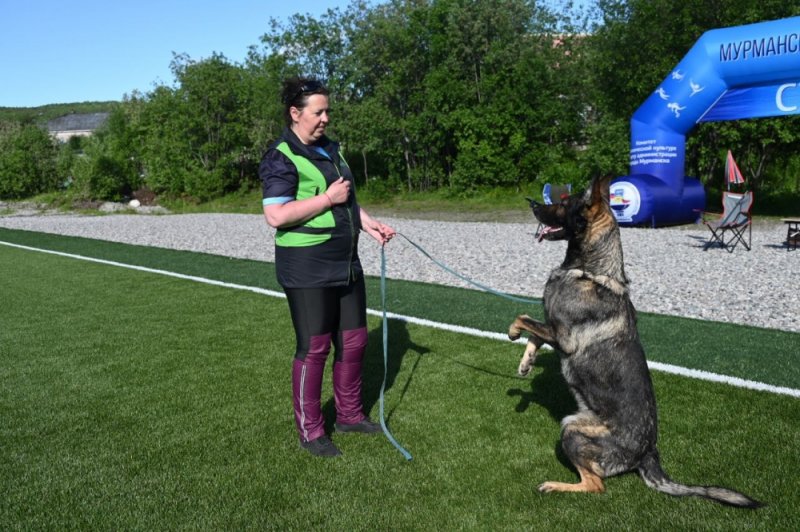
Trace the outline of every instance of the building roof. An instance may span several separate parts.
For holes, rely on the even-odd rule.
[[[100,127],[108,120],[109,112],[97,112],[99,113],[75,114],[70,114],[56,118],[47,122],[47,129],[52,133],[56,132],[77,131],[93,131]]]

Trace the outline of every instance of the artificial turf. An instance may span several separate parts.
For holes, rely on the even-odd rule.
[[[560,375],[556,354],[543,353],[529,379],[514,376],[521,346],[390,320],[386,419],[395,436],[415,457],[407,462],[382,436],[332,435],[345,455],[335,460],[318,460],[299,450],[291,413],[289,368],[294,342],[285,301],[249,292],[0,246],[0,355],[3,384],[0,394],[0,527],[4,529],[271,529],[428,530],[432,529],[531,530],[798,529],[796,443],[800,438],[799,399],[654,372],[661,427],[660,448],[665,469],[678,481],[734,487],[769,504],[759,511],[738,510],[695,499],[677,499],[648,490],[633,473],[609,480],[604,495],[539,494],[535,488],[540,481],[575,479],[558,448],[559,420],[575,407]],[[25,239],[27,244],[248,284],[270,287],[275,275],[270,264],[0,229],[0,240]],[[453,316],[461,308],[487,305],[464,325],[502,331],[518,309],[504,301],[502,313],[473,291],[392,281],[389,288],[392,311],[433,319],[430,301],[442,297]],[[707,335],[721,325],[649,315],[640,320],[648,355],[666,353],[674,335],[696,339],[692,348],[718,359],[716,343]],[[789,351],[796,334],[739,327],[738,365],[748,378],[777,359],[771,353]],[[377,417],[379,390],[383,381],[380,320],[371,318],[363,398],[373,418]],[[775,384],[795,385],[780,367],[762,373]],[[328,377],[322,394],[331,430],[333,409]]]

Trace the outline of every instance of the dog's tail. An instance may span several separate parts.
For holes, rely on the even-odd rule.
[[[752,509],[761,508],[763,504],[743,494],[730,489],[714,486],[688,486],[675,482],[668,477],[661,467],[658,452],[654,451],[644,458],[639,468],[639,473],[647,486],[661,492],[676,496],[699,496],[725,505]]]

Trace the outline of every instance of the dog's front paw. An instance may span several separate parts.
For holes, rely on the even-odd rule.
[[[509,327],[508,336],[510,340],[514,341],[520,338],[521,334],[521,330],[517,327],[516,328],[515,323],[511,323],[513,324]]]
[[[548,493],[556,491],[559,491],[559,485],[562,483],[550,482],[544,482],[538,486],[538,491],[544,493]]]
[[[531,371],[534,365],[536,357],[537,347],[533,341],[529,340],[518,367],[518,375],[523,376],[527,376]]]
[[[518,369],[518,375],[524,377],[528,375],[531,371],[533,367],[534,360],[530,358],[524,356],[520,362]]]

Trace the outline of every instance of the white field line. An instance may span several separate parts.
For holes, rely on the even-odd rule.
[[[27,250],[129,269],[234,289],[248,291],[273,297],[285,298],[285,293],[256,287],[224,282],[206,278],[101,259],[73,254],[38,248],[0,241],[1,245]],[[741,388],[800,398],[800,390],[784,387],[693,369],[648,360],[649,369],[706,381],[722,383]],[[468,327],[435,322],[430,320],[387,312],[387,318],[432,328],[473,336],[508,342],[507,334],[485,331]],[[367,309],[368,314],[381,317],[383,313],[379,310]],[[520,338],[516,343],[525,343],[526,339]]]

